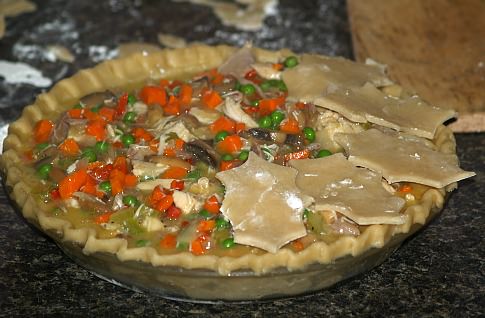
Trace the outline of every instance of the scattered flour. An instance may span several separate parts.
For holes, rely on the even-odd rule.
[[[40,71],[27,64],[23,63],[18,63],[0,60],[0,77],[3,77],[7,83],[14,84],[21,83],[30,84],[37,87],[49,87],[52,83],[51,79],[44,77]]]
[[[117,48],[113,49],[109,49],[107,46],[95,45],[91,45],[93,46],[89,46],[88,51],[89,56],[91,60],[95,63],[114,58],[118,56],[118,50]]]

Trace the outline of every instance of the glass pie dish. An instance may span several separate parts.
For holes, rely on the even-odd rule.
[[[330,287],[337,283],[368,271],[384,262],[391,254],[397,250],[404,241],[412,236],[422,228],[423,224],[414,224],[408,232],[395,235],[382,247],[371,248],[359,255],[355,256],[347,255],[328,264],[311,264],[302,269],[291,271],[285,268],[276,268],[265,273],[257,274],[250,270],[237,270],[228,275],[221,275],[216,271],[201,269],[189,269],[173,266],[160,266],[156,267],[146,263],[137,261],[120,261],[114,254],[97,252],[89,255],[85,254],[79,244],[63,240],[59,233],[50,230],[45,232],[36,221],[29,220],[30,223],[54,240],[60,249],[75,262],[95,275],[111,283],[136,291],[148,292],[169,299],[201,303],[232,302],[240,302],[258,300],[262,301],[290,297],[313,292]],[[441,209],[433,208],[425,223],[427,224],[440,213]],[[17,211],[20,212],[18,206],[12,202]],[[12,189],[4,187],[7,192]]]
[[[266,236],[267,242],[272,239],[271,234],[257,227],[262,224],[280,230],[288,223],[294,222],[305,234],[272,244],[269,249],[256,245],[233,241],[244,248],[249,247],[244,253],[234,254],[220,250],[196,253],[192,246],[200,237],[212,235],[216,216],[212,220],[213,228],[200,230],[198,226],[191,226],[199,237],[190,239],[183,249],[176,246],[163,250],[162,239],[173,232],[163,232],[163,226],[155,230],[145,230],[155,234],[147,238],[141,237],[134,238],[137,234],[129,231],[119,232],[117,227],[109,237],[103,231],[116,222],[112,216],[121,211],[129,211],[129,220],[135,222],[135,204],[122,202],[121,207],[115,208],[115,196],[119,194],[123,197],[123,192],[113,193],[111,188],[97,197],[102,179],[92,181],[94,199],[113,210],[100,214],[96,208],[88,209],[66,205],[73,201],[72,193],[78,193],[87,183],[87,174],[89,164],[97,162],[103,165],[116,165],[116,161],[104,162],[94,159],[87,162],[78,148],[66,167],[56,166],[62,177],[55,182],[49,173],[53,162],[39,164],[48,169],[43,178],[32,165],[28,167],[25,162],[38,162],[46,158],[33,159],[33,150],[40,142],[30,148],[31,159],[26,159],[28,152],[27,145],[32,142],[32,132],[39,123],[45,123],[60,116],[74,116],[68,113],[69,106],[79,102],[76,113],[88,113],[97,119],[77,118],[79,125],[92,122],[105,125],[104,119],[99,119],[97,113],[107,109],[113,114],[115,108],[102,103],[86,110],[79,100],[84,96],[109,90],[130,90],[138,88],[144,81],[153,80],[183,79],[190,74],[197,74],[225,65],[227,58],[238,54],[236,48],[223,46],[217,47],[196,46],[177,50],[157,52],[149,55],[135,54],[124,59],[108,61],[88,70],[83,70],[71,78],[61,81],[49,92],[38,97],[34,105],[27,106],[20,119],[10,125],[8,135],[4,143],[4,152],[0,160],[0,166],[4,185],[13,204],[27,220],[53,239],[63,251],[75,261],[98,276],[116,284],[136,290],[152,292],[167,298],[200,302],[261,300],[292,296],[319,290],[368,270],[380,264],[407,238],[432,219],[444,205],[447,192],[455,188],[457,180],[473,175],[458,168],[455,158],[455,145],[452,132],[437,121],[431,132],[426,131],[429,141],[416,136],[408,137],[381,128],[386,134],[375,129],[374,132],[404,142],[413,143],[414,147],[426,148],[421,153],[433,153],[434,158],[446,157],[444,167],[452,165],[452,175],[442,183],[416,185],[414,192],[405,201],[403,193],[397,194],[400,179],[395,182],[395,189],[385,183],[380,175],[366,172],[366,177],[375,181],[373,186],[379,189],[378,194],[357,202],[359,208],[354,207],[354,212],[364,211],[363,202],[372,216],[363,216],[357,233],[343,235],[339,232],[327,240],[315,237],[324,232],[318,232],[307,245],[298,250],[284,245],[294,240],[305,237],[307,229],[304,224],[303,195],[297,188],[295,181],[297,169],[286,167],[265,161],[251,150],[248,158],[239,160],[240,165],[229,171],[246,167],[253,157],[275,168],[264,170],[271,185],[278,181],[278,174],[284,175],[294,192],[277,191],[272,188],[264,193],[273,192],[277,205],[267,204],[253,220],[256,225],[252,234],[256,237]],[[377,85],[387,85],[383,71],[379,67],[359,65],[362,85],[373,77],[376,87],[371,87],[371,94],[382,94]],[[258,62],[263,62],[272,69],[275,64],[292,54],[286,50],[272,52],[253,48],[251,52]],[[160,196],[173,194],[175,189],[156,184],[150,197],[144,196],[137,210],[146,204],[155,212],[156,205],[150,200],[158,189]],[[385,210],[376,216],[374,204],[389,197],[401,204],[398,210]],[[310,63],[334,63],[347,71],[355,66],[352,62],[335,59],[329,62],[326,58],[309,56]],[[260,219],[262,214],[273,215],[282,207],[292,213],[287,219],[278,219],[278,225]],[[84,181],[75,189],[68,193],[61,189],[65,181],[72,185],[72,175],[78,172],[84,172]],[[345,173],[351,169],[354,176],[366,169],[349,163],[342,153],[331,155],[351,168],[335,169]],[[222,204],[217,207],[217,219],[224,211],[224,203],[229,201],[229,186],[225,183],[220,192],[224,198]],[[289,193],[299,203],[293,207],[284,200],[280,200],[280,195]],[[136,140],[132,140],[129,144],[120,143],[117,157],[127,155],[129,146]],[[201,212],[194,208],[193,217],[185,220],[203,223]],[[411,148],[414,159],[429,163],[431,159],[419,156],[417,148]],[[159,226],[166,210],[158,210],[159,214],[149,214],[150,218],[156,217]],[[124,165],[126,175],[136,168],[128,168],[134,159],[129,158]],[[277,99],[283,95],[283,105],[273,105],[285,110],[286,85]],[[307,157],[302,159],[315,162],[324,158],[310,157],[310,150],[306,149]],[[376,218],[388,217],[392,212],[394,221],[376,222]],[[152,183],[137,178],[133,173],[134,185]],[[85,214],[87,219],[69,219],[71,211],[75,211],[76,217]],[[355,73],[349,72],[345,75],[354,86]],[[364,124],[354,123],[358,128],[368,132],[372,130]],[[56,151],[62,147],[60,141],[49,145]],[[262,195],[258,194],[247,202],[260,202]],[[218,110],[212,109],[221,118],[229,115]],[[36,172],[39,180],[37,189],[32,179]],[[245,211],[239,200],[232,206]],[[264,165],[253,164],[251,174]],[[149,241],[152,245],[137,245],[137,241]],[[102,137],[94,142],[104,144],[108,138]],[[122,132],[116,135],[113,128],[113,139],[127,134]],[[296,75],[291,80],[299,86],[300,80]],[[244,186],[251,187],[251,178],[245,180]],[[130,130],[131,121],[120,126]],[[154,177],[156,181],[164,178],[160,172]],[[203,99],[190,95],[189,101]],[[190,157],[185,164],[193,169]],[[134,192],[126,187],[140,198],[146,194]],[[89,124],[82,132],[89,135]],[[162,143],[162,133],[155,137]],[[178,229],[181,233],[185,226],[181,223]],[[55,135],[48,132],[46,141]],[[341,73],[335,72],[335,78],[340,79]],[[234,223],[231,219],[232,231],[236,232]],[[291,68],[298,64],[294,57]],[[159,107],[148,102],[144,106]],[[361,185],[352,189],[362,189],[367,186]],[[373,216],[374,222],[364,223]],[[158,156],[163,154],[157,145]],[[179,98],[171,92],[171,99]],[[77,166],[84,160],[85,167]],[[135,224],[137,229],[142,226],[140,222]],[[284,169],[285,173],[279,173],[277,169]],[[338,177],[352,181],[351,177]],[[240,137],[235,130],[232,136]],[[299,98],[297,103],[305,105]],[[55,204],[62,204],[63,210]],[[104,126],[100,130],[106,134]],[[277,125],[273,130],[280,131]],[[253,252],[252,247],[260,249]],[[311,66],[303,70],[312,70]],[[160,92],[166,88],[157,88]],[[296,121],[296,130],[300,129]],[[298,161],[302,157],[292,158]],[[108,147],[114,147],[114,142]],[[405,180],[411,183],[417,181]]]

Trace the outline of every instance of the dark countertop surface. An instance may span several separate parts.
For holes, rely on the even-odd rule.
[[[31,227],[11,207],[4,193],[0,191],[0,316],[145,316],[178,317],[206,316],[217,317],[249,317],[284,316],[293,317],[338,316],[468,317],[485,315],[485,247],[483,243],[485,182],[485,134],[457,134],[458,151],[462,168],[477,172],[477,177],[459,183],[459,189],[452,194],[441,215],[409,240],[383,264],[374,269],[326,290],[289,299],[241,304],[197,304],[167,300],[154,295],[134,292],[104,281],[77,265],[61,252],[53,241]],[[286,1],[280,0],[274,16],[268,17],[262,30],[255,32],[243,32],[231,27],[222,26],[209,8],[182,2],[137,0],[83,1],[38,0],[39,9],[35,12],[7,20],[7,34],[0,42],[0,60],[19,61],[32,65],[54,81],[72,74],[78,69],[93,65],[104,57],[112,55],[117,44],[121,42],[144,41],[155,43],[159,32],[168,33],[193,41],[200,41],[211,44],[222,43],[240,45],[249,40],[258,46],[269,48],[288,47],[296,52],[311,51],[333,55],[352,56],[344,1]],[[9,84],[0,78],[0,131],[5,131],[6,124],[19,116],[22,106],[31,102],[42,89],[26,84]],[[49,61],[43,48],[50,44],[62,44],[74,52],[77,59],[73,64]]]

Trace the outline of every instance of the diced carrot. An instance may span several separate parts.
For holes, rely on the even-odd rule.
[[[117,105],[116,110],[117,115],[120,116],[126,111],[126,107],[128,103],[128,95],[126,92],[119,97]]]
[[[229,133],[234,133],[235,131],[236,123],[232,120],[224,116],[222,116],[219,118],[210,125],[210,128],[213,133],[216,134],[221,131],[226,131]]]
[[[95,217],[94,221],[96,224],[100,224],[109,222],[110,218],[113,213],[114,212],[108,212],[104,213]]]
[[[106,164],[106,165],[101,162],[97,161],[96,163],[101,164],[98,166],[92,166],[93,162],[88,165],[88,169],[91,170],[90,173],[94,178],[101,181],[105,181],[108,180],[112,169],[113,169],[113,165],[111,164]]]
[[[163,155],[167,157],[176,157],[176,152],[174,148],[172,147],[166,147],[164,150],[164,151]]]
[[[242,161],[238,160],[232,160],[228,161],[221,161],[219,169],[221,170],[219,171],[224,171],[229,170],[236,167],[240,166],[242,163]]]
[[[105,139],[106,133],[105,129],[106,123],[103,121],[99,120],[95,120],[89,122],[85,130],[87,134],[96,137],[96,141],[101,141]]]
[[[261,82],[261,80],[258,74],[255,69],[251,69],[244,75],[245,79],[249,80],[255,83],[256,84],[260,84]]]
[[[166,212],[165,216],[171,219],[177,219],[180,217],[182,213],[181,209],[173,205],[172,205],[166,210],[165,214]]]
[[[124,183],[126,187],[132,187],[136,186],[138,182],[138,178],[133,174],[128,174],[125,176]]]
[[[99,111],[100,116],[101,116],[109,122],[112,122],[114,119],[117,112],[115,109],[107,107],[102,107]]]
[[[284,67],[282,63],[274,63],[272,66],[273,69],[279,71],[281,71],[283,68]]]
[[[59,145],[59,149],[64,155],[71,156],[75,156],[79,154],[80,150],[80,149],[76,141],[72,138],[67,138]]]
[[[167,210],[173,203],[173,196],[170,194],[166,194],[162,191],[160,187],[156,186],[158,187],[155,187],[150,196],[148,200],[150,205],[157,210],[161,212],[163,212]]]
[[[177,241],[176,236],[172,234],[167,234],[161,239],[160,243],[160,247],[166,249],[173,249],[176,247]]]
[[[297,252],[302,251],[304,248],[304,244],[299,240],[294,240],[296,241],[292,241],[291,244],[292,248]]]
[[[216,214],[219,212],[220,205],[218,200],[216,196],[213,195],[206,200],[203,207],[204,207],[204,209],[211,213]]]
[[[159,142],[159,140],[157,139],[152,139],[151,141],[150,139],[149,146],[150,150],[156,153],[158,152]]]
[[[167,96],[164,88],[159,87],[155,86],[145,86],[140,92],[139,96],[145,104],[149,105],[153,104],[157,104],[161,106],[165,105],[167,101]]]
[[[172,91],[175,87],[180,86],[184,83],[182,81],[178,80],[173,80],[169,85],[169,87]]]
[[[33,155],[33,151],[34,150],[30,149],[26,151],[25,150],[24,155],[26,160],[28,161],[32,161],[34,159]]]
[[[223,140],[217,143],[217,148],[221,153],[226,154],[232,154],[232,153],[240,151],[242,147],[242,142],[241,138],[237,135],[232,135],[228,136]]]
[[[280,130],[283,132],[291,134],[296,134],[300,132],[298,121],[292,118],[284,119],[280,126]]]
[[[282,95],[282,96],[275,98],[268,99],[264,99],[260,100],[259,105],[259,111],[261,116],[269,115],[270,114],[285,103],[285,96]]]
[[[51,199],[52,200],[56,200],[60,198],[60,194],[58,189],[57,188],[52,190],[51,190],[49,194]]]
[[[183,180],[174,180],[171,182],[170,189],[182,191],[183,190],[185,185]]]
[[[186,106],[190,104],[192,100],[192,98],[193,90],[191,86],[186,84],[183,84],[180,89],[179,98],[179,100],[182,106]]]
[[[117,157],[116,157],[113,164],[113,168],[121,171],[126,174],[128,170],[128,164],[125,156],[119,156]]]
[[[51,121],[47,120],[41,120],[36,123],[36,124],[34,128],[34,139],[36,143],[42,143],[48,141],[48,140],[50,136],[54,125]]]
[[[301,110],[305,109],[306,105],[305,103],[301,102],[297,102],[295,105],[296,108],[300,110]]]
[[[150,197],[150,204],[152,204],[156,203],[156,202],[161,200],[162,198],[166,196],[166,194],[161,190],[162,189],[158,186],[153,189],[151,194]]]
[[[176,116],[180,114],[180,104],[178,100],[175,96],[171,95],[169,98],[169,101],[167,105],[163,107],[164,114],[167,115],[171,115]]]
[[[310,152],[308,149],[305,149],[291,153],[286,154],[284,157],[286,162],[290,160],[306,159],[307,158],[310,156]]]
[[[84,110],[83,114],[85,118],[91,121],[98,121],[96,120],[104,121],[104,118],[99,115],[99,113],[94,112],[89,109],[84,109]]]
[[[412,192],[413,189],[411,185],[405,184],[401,186],[400,186],[398,190],[399,192],[404,193],[408,193]]]
[[[240,133],[240,132],[245,130],[246,127],[244,123],[236,123],[235,126],[235,133]]]
[[[218,92],[212,90],[208,90],[202,93],[202,98],[201,98],[203,105],[209,108],[213,109],[220,105],[223,101],[222,97],[220,96]]]
[[[81,169],[68,175],[62,179],[59,183],[59,194],[62,199],[67,199],[71,197],[73,193],[79,190],[86,182],[88,176],[86,169]]]
[[[176,139],[175,140],[175,149],[178,150],[182,150],[184,146],[185,142],[183,139],[179,138],[178,138]]]
[[[110,179],[109,179],[111,186],[111,192],[113,196],[123,191],[123,189],[125,181],[125,176],[126,174],[122,171],[117,169],[113,169],[110,173]]]
[[[164,87],[169,87],[170,83],[171,82],[166,79],[161,79],[159,82],[159,86],[163,88]]]
[[[73,119],[82,119],[84,117],[83,112],[84,114],[84,109],[81,109],[77,108],[75,109],[71,109],[67,111],[68,116]]]
[[[174,166],[173,166],[164,171],[161,177],[164,179],[182,179],[186,176],[188,172],[185,168]]]
[[[136,139],[136,142],[139,143],[140,141],[141,140],[150,141],[154,138],[148,131],[143,128],[139,127],[137,127],[132,130],[132,133]]]
[[[198,240],[196,239],[197,240],[193,240],[190,245],[190,252],[195,255],[201,255],[205,253],[205,250],[202,244],[203,243]]]
[[[166,211],[173,203],[173,196],[169,194],[167,195],[165,195],[161,200],[157,201],[154,207],[159,211],[162,212]]]
[[[197,227],[197,231],[200,232],[208,232],[212,231],[215,227],[215,220],[211,219],[209,220],[201,220],[199,223]]]

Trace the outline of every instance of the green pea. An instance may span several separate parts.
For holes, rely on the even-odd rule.
[[[47,179],[52,168],[52,166],[50,163],[47,163],[40,165],[37,170],[37,172],[38,176],[42,179]]]
[[[287,91],[287,87],[285,83],[283,82],[285,81],[280,80],[275,86],[281,91],[287,92],[285,91]]]
[[[291,68],[297,66],[299,62],[298,63],[298,59],[294,56],[290,56],[286,58],[283,63],[286,68]]]
[[[321,158],[326,157],[332,155],[332,154],[329,150],[325,149],[323,149],[319,151],[318,152],[316,156],[317,158]]]
[[[135,103],[136,103],[137,100],[135,96],[131,94],[129,94],[128,97],[128,104],[133,105]]]
[[[313,142],[315,140],[316,136],[315,130],[313,128],[309,127],[305,127],[303,130],[305,137],[309,142]]]
[[[222,230],[220,229],[226,229],[230,227],[230,223],[223,218],[217,218],[215,222],[216,229]]]
[[[121,137],[121,141],[125,147],[129,147],[130,145],[135,143],[135,137],[133,135],[129,134],[123,134]]]
[[[108,181],[102,181],[98,186],[100,190],[106,193],[111,193],[112,188],[110,182]]]
[[[179,250],[188,250],[189,248],[189,243],[187,242],[177,242],[176,247]]]
[[[132,111],[126,112],[123,118],[123,122],[126,124],[133,123],[136,121],[137,113]]]
[[[229,134],[228,132],[223,130],[223,131],[218,132],[215,137],[215,141],[218,142],[219,142],[225,139]]]
[[[212,216],[212,214],[208,211],[204,209],[203,209],[199,211],[198,215],[203,218],[206,219],[210,219]]]
[[[109,143],[106,141],[100,141],[96,143],[94,147],[96,153],[103,153],[107,151],[109,147]]]
[[[273,123],[270,116],[264,116],[259,119],[258,123],[261,128],[269,128],[271,127]]]
[[[172,93],[174,96],[178,96],[180,92],[181,86],[177,86],[172,89]]]
[[[265,92],[269,90],[272,86],[270,80],[265,80],[267,81],[263,81],[260,85],[261,90]]]
[[[140,239],[142,240],[137,240],[136,243],[135,243],[137,247],[143,247],[149,245],[150,245],[150,240]]]
[[[258,100],[254,100],[250,102],[250,105],[254,107],[259,107],[259,105],[260,101]]]
[[[201,178],[201,172],[198,170],[195,170],[188,172],[186,176],[185,175],[185,179],[190,179],[195,181]]]
[[[75,105],[71,108],[76,109],[81,109],[84,107],[79,103]]]
[[[302,216],[304,220],[308,219],[309,212],[310,214],[311,212],[311,211],[307,209],[305,209]]]
[[[36,145],[36,150],[41,151],[48,147],[51,144],[47,143],[41,143]]]
[[[255,93],[256,89],[255,89],[254,85],[250,84],[245,84],[241,86],[240,90],[243,94],[248,95],[253,95]]]
[[[243,161],[247,160],[249,155],[249,151],[247,150],[242,150],[238,156],[238,159],[242,161]]]
[[[235,244],[234,239],[235,238],[228,238],[224,240],[223,239],[222,246],[225,248],[230,248],[234,247]]]
[[[275,126],[276,127],[280,125],[280,124],[283,120],[285,118],[285,114],[283,112],[276,110],[278,111],[274,111],[270,116],[274,127]]]
[[[139,203],[136,197],[132,195],[125,195],[122,200],[123,204],[127,206],[134,207],[138,205]]]
[[[104,105],[103,104],[99,104],[95,106],[90,109],[91,111],[95,113],[99,112],[100,108]]]
[[[230,161],[234,159],[232,155],[228,154],[225,154],[220,158],[224,161]]]
[[[235,90],[239,91],[241,90],[241,86],[242,86],[239,81],[236,81],[234,88]]]
[[[87,148],[83,150],[81,157],[83,158],[87,158],[89,162],[93,162],[97,160],[97,156],[95,150],[91,148]]]

